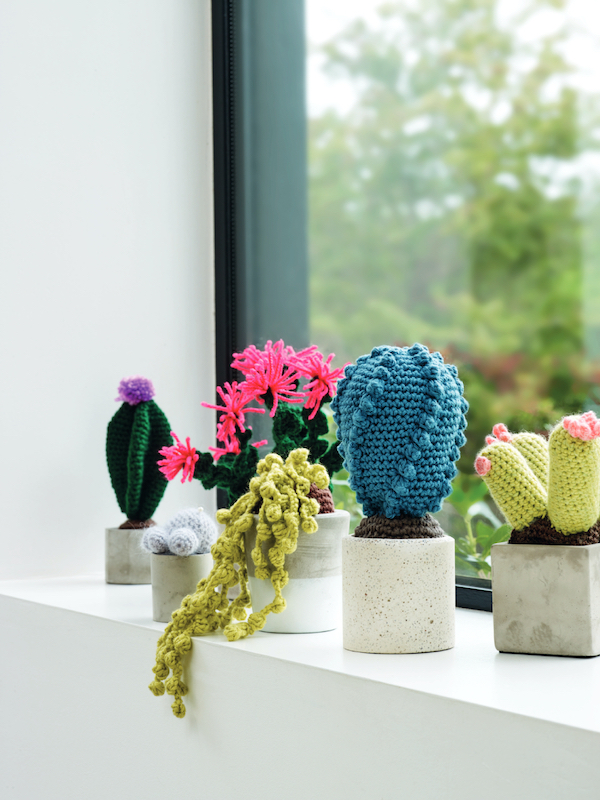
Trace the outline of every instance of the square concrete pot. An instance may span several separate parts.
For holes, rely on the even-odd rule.
[[[492,546],[492,591],[495,647],[501,652],[587,657],[600,655],[600,544],[583,546],[502,544]]]
[[[455,568],[454,539],[445,535],[437,538],[392,539],[345,537],[342,545],[343,563],[343,647],[348,650],[369,653],[418,653],[444,650],[454,647],[455,631]]]
[[[150,554],[142,548],[142,540],[145,529],[132,529],[108,528],[105,532],[105,581],[110,584],[151,584]]]

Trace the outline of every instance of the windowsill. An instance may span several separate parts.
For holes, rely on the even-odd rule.
[[[456,646],[452,650],[436,653],[396,656],[355,653],[343,650],[341,630],[318,634],[288,635],[257,633],[250,639],[230,644],[218,633],[199,640],[209,647],[231,648],[268,659],[274,659],[329,672],[384,684],[513,714],[593,732],[600,732],[600,658],[582,659],[501,654],[494,649],[492,617],[489,613],[459,608],[456,612]],[[0,582],[0,595],[155,631],[159,633],[165,626],[150,620],[151,586],[107,586],[101,576],[90,577],[7,581]]]

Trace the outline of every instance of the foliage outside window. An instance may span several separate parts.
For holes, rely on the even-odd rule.
[[[489,577],[489,547],[510,533],[482,485],[472,477],[474,456],[495,423],[502,421],[511,429],[544,432],[559,416],[597,407],[600,402],[600,225],[600,101],[593,89],[595,12],[568,0],[399,0],[358,14],[334,35],[311,46],[313,64],[309,72],[309,219],[311,339],[344,363],[385,342],[404,346],[420,340],[458,366],[471,407],[459,478],[442,522],[457,541],[457,569],[468,576]],[[323,0],[307,0],[309,42],[324,12]],[[338,501],[359,515],[348,489],[342,482],[336,488]]]

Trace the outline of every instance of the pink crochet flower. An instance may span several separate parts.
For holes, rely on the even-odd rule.
[[[302,403],[306,393],[297,391],[297,384],[300,376],[298,372],[289,366],[288,360],[293,352],[292,348],[284,348],[281,340],[273,347],[269,341],[263,352],[259,351],[252,353],[253,365],[246,374],[245,384],[248,395],[260,403],[264,403],[264,396],[270,391],[274,403],[269,416],[274,417],[280,400],[290,403]]]
[[[563,427],[572,437],[580,439],[584,441],[590,441],[600,437],[600,421],[592,410],[581,415],[568,416],[563,419]]]
[[[224,406],[202,402],[201,406],[226,412],[220,416],[217,428],[217,437],[220,441],[224,441],[224,437],[235,437],[236,427],[243,433],[245,429],[245,414],[251,412],[265,414],[264,409],[245,407],[252,398],[251,394],[247,391],[245,383],[239,384],[235,381],[231,384],[227,382],[224,385],[226,392],[221,387],[217,387],[217,391],[223,401]],[[222,430],[222,436],[218,434]]]
[[[335,354],[331,354],[324,363],[322,353],[314,346],[298,354],[292,362],[300,374],[313,379],[303,387],[303,391],[307,394],[306,409],[313,409],[308,419],[313,419],[319,409],[324,398],[328,396],[332,399],[335,395],[338,379],[343,377],[344,367],[331,370],[330,365]]]
[[[475,469],[478,474],[482,477],[488,474],[492,466],[492,462],[486,457],[481,455],[476,458],[475,465]]]
[[[289,366],[290,359],[296,355],[294,349],[290,346],[285,346],[283,340],[279,340],[273,345],[272,340],[268,340],[265,346],[264,350],[259,350],[255,345],[251,345],[246,348],[240,353],[234,353],[231,367],[240,371],[246,376],[254,369],[263,367],[268,361],[269,355],[271,353],[282,358],[284,365]]]
[[[182,443],[174,432],[171,432],[171,436],[177,441],[175,445],[164,447],[158,452],[166,458],[157,462],[160,470],[169,481],[173,480],[183,467],[183,472],[181,482],[185,482],[186,478],[191,482],[193,477],[195,464],[199,458],[195,448],[190,446],[190,437],[186,437],[186,444]]]
[[[499,423],[493,426],[493,435],[489,435],[485,437],[485,440],[488,445],[492,444],[498,441],[507,442],[507,443],[512,441],[512,434],[510,434],[505,424]]]
[[[221,448],[217,447],[210,447],[208,448],[213,454],[214,461],[217,462],[220,457],[229,453],[238,454],[241,452],[238,440],[235,438],[227,438],[224,442],[224,447]]]

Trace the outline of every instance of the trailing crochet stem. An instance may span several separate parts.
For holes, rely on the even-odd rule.
[[[269,613],[278,613],[286,609],[282,591],[289,579],[285,566],[285,556],[295,551],[300,527],[309,534],[318,530],[314,516],[319,510],[318,502],[308,496],[312,482],[322,490],[330,484],[326,468],[308,463],[308,449],[298,449],[290,453],[285,462],[276,454],[271,454],[258,463],[258,474],[250,482],[249,491],[237,500],[230,509],[218,512],[217,519],[226,525],[225,530],[212,548],[214,566],[209,576],[199,583],[195,593],[185,598],[158,642],[154,670],[155,678],[148,687],[157,696],[167,693],[175,697],[171,708],[176,717],[185,716],[185,706],[182,699],[188,690],[182,679],[182,656],[191,649],[193,636],[200,636],[222,629],[230,642],[245,638],[263,627]],[[274,599],[262,610],[251,613],[246,622],[247,610],[250,606],[244,537],[254,523],[253,510],[260,505],[256,547],[253,551],[257,577],[270,578],[275,592]],[[241,592],[230,604],[226,591],[239,583]],[[272,536],[275,542],[265,558],[260,545]]]

